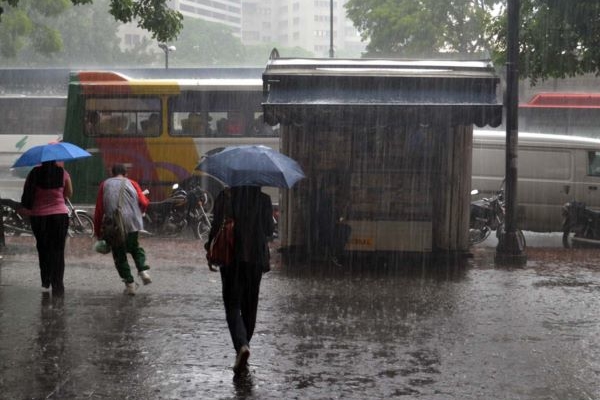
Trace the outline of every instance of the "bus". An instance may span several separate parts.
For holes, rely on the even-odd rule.
[[[263,123],[262,107],[263,85],[261,79],[251,78],[154,79],[134,78],[120,73],[108,71],[82,71],[71,73],[68,87],[67,110],[63,139],[89,151],[93,156],[67,164],[75,187],[74,200],[79,203],[94,203],[99,183],[109,175],[110,167],[115,163],[127,164],[129,177],[139,182],[142,188],[149,190],[151,201],[159,201],[168,197],[175,182],[185,187],[200,185],[208,192],[211,201],[224,185],[214,178],[195,170],[202,157],[211,152],[232,145],[259,144],[279,149],[279,129]],[[271,197],[279,195],[274,191]]]
[[[63,133],[66,111],[66,95],[42,96],[38,95],[34,96],[12,94],[0,96],[0,197],[18,200],[21,195],[24,180],[31,167],[11,169],[12,165],[21,154],[32,146],[46,144],[50,142],[60,140]]]

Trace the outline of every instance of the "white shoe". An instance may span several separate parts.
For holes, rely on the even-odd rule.
[[[125,283],[126,287],[123,293],[131,296],[135,295],[136,291],[138,285],[134,282],[130,282],[132,283]]]
[[[148,270],[143,270],[145,271],[140,271],[138,274],[139,276],[142,280],[144,285],[148,285],[148,284],[152,283],[152,280],[147,271]]]

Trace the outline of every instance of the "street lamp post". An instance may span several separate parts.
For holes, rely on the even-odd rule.
[[[333,37],[334,33],[334,23],[333,4],[333,0],[330,0],[330,43],[329,56],[330,58],[334,58],[334,41]]]
[[[495,257],[497,262],[524,265],[527,259],[524,240],[520,231],[517,227],[517,188],[518,150],[518,80],[519,72],[518,68],[519,56],[519,30],[520,18],[519,14],[520,0],[508,0],[507,7],[508,18],[507,35],[507,64],[506,129],[506,142],[505,177],[506,181],[505,192],[506,211],[504,229],[500,233]]]
[[[168,69],[169,62],[168,64],[169,56],[169,52],[175,51],[176,49],[176,47],[171,45],[172,46],[168,46],[164,43],[159,43],[158,46],[164,51],[165,55],[165,69]]]

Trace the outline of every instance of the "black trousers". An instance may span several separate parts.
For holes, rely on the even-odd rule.
[[[39,264],[42,286],[47,287],[52,286],[52,290],[54,294],[61,294],[65,291],[63,281],[65,264],[64,257],[64,253],[69,221],[67,214],[57,214],[45,216],[31,216],[31,225],[36,241],[36,247],[38,252]]]
[[[260,265],[241,262],[235,262],[231,265],[220,268],[222,283],[222,291],[227,323],[235,350],[237,354],[243,345],[249,345],[251,339],[255,328],[262,270]]]

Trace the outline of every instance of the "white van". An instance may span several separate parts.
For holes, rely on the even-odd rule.
[[[562,222],[561,207],[567,202],[575,200],[583,202],[593,208],[600,208],[600,140],[586,137],[518,132],[518,187],[517,191],[518,213],[518,225],[520,229],[540,232],[561,231]],[[505,132],[497,131],[475,130],[473,138],[473,150],[472,189],[477,189],[485,196],[497,191],[502,186],[505,174],[505,149],[506,143]]]

